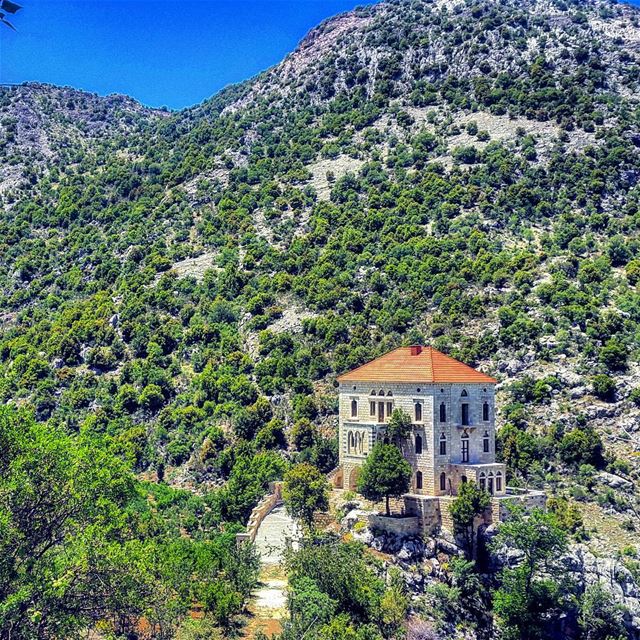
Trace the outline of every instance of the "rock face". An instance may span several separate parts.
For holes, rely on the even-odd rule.
[[[575,580],[579,590],[584,591],[588,586],[598,583],[613,596],[616,602],[624,608],[625,612],[624,617],[625,623],[634,638],[640,637],[640,588],[633,575],[620,560],[612,558],[598,558],[583,545],[575,545],[561,561],[567,571]]]
[[[107,139],[123,134],[130,135],[155,118],[167,116],[164,112],[148,109],[127,96],[115,95],[103,97],[67,87],[59,87],[38,83],[27,83],[14,87],[0,87],[0,114],[2,121],[0,132],[7,139],[2,153],[19,160],[1,164],[0,170],[0,194],[12,189],[30,188],[29,179],[25,180],[24,168],[30,159],[30,172],[46,174],[51,167],[63,165],[73,156],[74,148],[82,147],[90,152],[94,143],[103,143]]]

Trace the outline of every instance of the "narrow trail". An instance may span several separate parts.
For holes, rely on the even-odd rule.
[[[287,538],[296,542],[301,534],[297,523],[286,512],[283,505],[276,507],[266,516],[258,529],[255,544],[261,558],[261,570],[258,587],[254,592],[250,606],[251,618],[245,630],[244,637],[251,640],[259,630],[269,637],[282,630],[282,621],[287,613],[287,600],[286,591],[288,583],[283,564],[283,555]]]

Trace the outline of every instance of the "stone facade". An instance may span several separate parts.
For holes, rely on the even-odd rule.
[[[455,496],[462,482],[474,482],[493,496],[495,501],[508,497],[505,464],[495,462],[495,380],[447,383],[391,382],[352,380],[348,374],[339,379],[339,453],[342,487],[356,490],[359,471],[376,442],[386,440],[387,425],[393,411],[399,409],[411,416],[412,428],[410,436],[400,443],[401,452],[412,467],[411,491],[404,498],[406,514],[418,517],[425,531],[449,524],[438,499]],[[489,522],[494,515],[501,518],[504,509],[496,505],[487,515]]]
[[[455,495],[461,482],[472,481],[481,484],[493,495],[502,495],[506,492],[505,469],[503,464],[495,462],[495,390],[493,384],[430,384],[378,383],[340,382],[339,423],[339,454],[345,488],[355,489],[359,469],[376,442],[385,440],[388,420],[394,410],[399,409],[411,416],[413,425],[411,436],[401,443],[401,450],[413,469],[412,494],[428,496]]]

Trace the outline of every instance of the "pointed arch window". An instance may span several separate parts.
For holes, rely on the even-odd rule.
[[[446,422],[447,418],[446,405],[443,401],[440,405],[439,410],[439,419],[441,423],[442,423]]]
[[[417,471],[416,474],[416,488],[420,490],[423,488],[423,475],[421,471]]]
[[[485,431],[483,437],[483,452],[485,453],[489,453],[490,449],[490,439],[488,431]]]
[[[502,474],[501,472],[497,472],[495,481],[496,489],[497,493],[502,491]]]
[[[486,477],[484,472],[483,471],[480,475],[479,480],[479,486],[482,491],[486,491]]]
[[[483,421],[487,422],[488,420],[489,422],[489,406],[488,402],[485,401],[483,404],[482,413]]]
[[[416,434],[415,439],[415,453],[418,454],[422,454],[423,450],[423,443],[422,438],[420,434]]]
[[[465,433],[461,437],[461,453],[462,463],[469,463],[469,435]]]
[[[440,455],[446,455],[447,453],[447,442],[446,437],[444,433],[442,433],[440,437],[439,444],[439,451]]]
[[[461,408],[461,423],[466,426],[470,425],[469,408],[469,404],[467,403],[462,403]]]
[[[446,476],[445,472],[442,472],[440,475],[440,490],[442,491],[446,491]]]
[[[463,389],[461,393],[461,397],[468,397],[468,391],[467,393],[466,389]]]
[[[358,401],[354,398],[351,402],[351,417],[357,417],[358,415]]]
[[[415,422],[422,422],[422,403],[418,402],[414,403]]]

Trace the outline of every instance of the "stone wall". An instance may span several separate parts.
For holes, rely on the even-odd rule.
[[[344,488],[344,471],[342,466],[338,466],[327,474],[327,480],[332,487],[337,488]]]
[[[434,533],[441,527],[442,519],[440,500],[438,497],[431,497],[408,494],[404,495],[405,511],[408,515],[413,515],[418,517],[419,521],[420,530],[430,535]]]
[[[369,528],[374,531],[381,531],[387,533],[392,533],[399,537],[417,535],[421,532],[419,518],[415,516],[393,517],[388,517],[377,514],[372,514],[368,516]]]
[[[491,515],[493,523],[505,520],[508,516],[508,505],[514,503],[522,505],[527,511],[535,508],[546,509],[547,496],[543,491],[527,490],[509,487],[505,496],[493,496],[491,504]]]
[[[248,541],[254,542],[260,525],[266,516],[278,505],[282,503],[282,482],[272,482],[269,486],[269,493],[265,495],[252,511],[247,524],[246,532],[236,534],[236,540],[238,544]]]
[[[389,415],[389,402],[393,409],[401,409],[413,418],[412,434],[401,446],[404,457],[409,461],[413,469],[411,493],[423,495],[447,495],[454,486],[449,477],[449,464],[460,464],[462,460],[462,434],[469,434],[469,464],[486,464],[495,462],[495,409],[494,386],[490,384],[450,384],[342,382],[339,391],[339,458],[344,471],[343,488],[354,487],[350,479],[353,468],[363,464],[368,452],[384,434]],[[463,403],[469,405],[469,428],[461,427]],[[415,403],[422,405],[422,421],[415,421]],[[446,440],[446,454],[440,455],[440,440],[443,434]],[[440,490],[440,475],[443,471],[447,476],[445,490]],[[422,453],[416,453],[416,438],[418,434],[422,440]],[[485,401],[489,408],[488,420],[484,421],[482,408]],[[446,420],[440,423],[440,404],[445,406]],[[489,451],[483,452],[484,433],[488,435]],[[352,400],[357,402],[357,414],[352,416]],[[384,403],[384,418],[380,418],[379,403]],[[418,470],[422,475],[422,487],[418,481]],[[371,403],[375,403],[372,416]]]
[[[420,531],[430,535],[441,529],[453,532],[453,521],[449,509],[450,505],[456,496],[426,496],[414,494],[405,494],[403,498],[404,502],[404,511],[407,515],[416,516],[419,520]],[[527,509],[538,507],[544,509],[546,505],[546,496],[542,491],[527,490],[508,488],[506,496],[492,496],[491,505],[483,515],[476,518],[475,527],[481,524],[488,524],[505,520],[508,516],[508,504],[515,502],[521,504]]]

